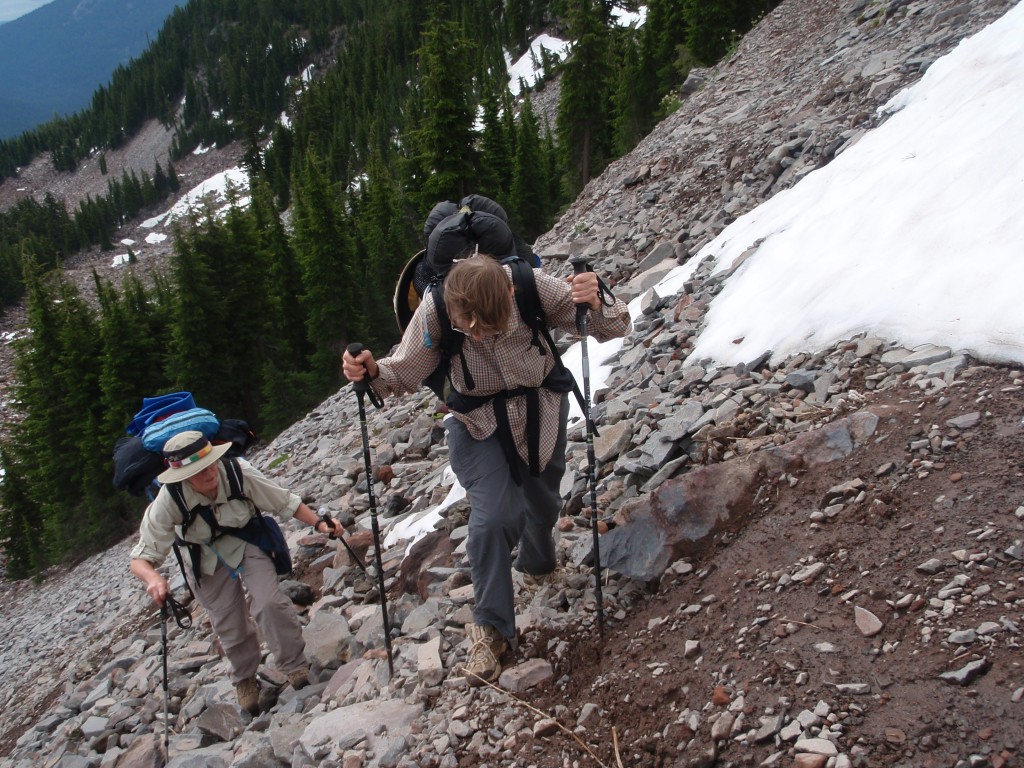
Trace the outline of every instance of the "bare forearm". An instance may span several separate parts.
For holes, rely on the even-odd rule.
[[[139,558],[131,559],[130,568],[131,572],[143,582],[147,592],[157,605],[163,605],[164,600],[169,592],[169,587],[166,580],[149,561]]]

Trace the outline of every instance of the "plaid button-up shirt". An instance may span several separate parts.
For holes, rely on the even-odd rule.
[[[462,353],[476,388],[467,390],[459,353],[450,360],[450,373],[454,389],[465,394],[482,397],[522,387],[539,387],[556,363],[551,351],[543,354],[532,344],[533,333],[513,303],[510,331],[477,341],[468,336],[463,339]],[[394,354],[377,362],[380,375],[369,384],[376,394],[383,397],[417,391],[439,362],[440,324],[431,291],[419,306]],[[569,282],[535,269],[537,293],[545,311],[549,327],[576,334],[576,306],[572,301]],[[628,309],[620,299],[589,314],[588,333],[600,342],[623,336],[631,330]],[[562,393],[541,388],[539,392],[541,413],[539,456],[542,470],[551,459],[559,428],[558,418]],[[467,413],[452,412],[467,428],[472,437],[481,440],[491,436],[497,428],[493,404],[488,403]],[[517,451],[524,462],[529,462],[526,430],[527,410],[525,397],[515,397],[508,400],[508,417]],[[506,265],[505,269],[511,283],[511,270]]]

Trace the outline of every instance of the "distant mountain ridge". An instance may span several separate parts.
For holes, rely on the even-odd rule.
[[[0,139],[13,137],[59,115],[73,113],[88,105],[96,88],[107,83],[114,69],[142,53],[156,36],[168,15],[185,0],[55,0],[23,16],[0,26],[0,126]]]

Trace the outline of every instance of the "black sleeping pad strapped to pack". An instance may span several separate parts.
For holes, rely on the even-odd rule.
[[[497,202],[480,195],[472,194],[463,198],[459,203],[444,201],[435,205],[425,220],[423,229],[424,247],[407,262],[398,280],[393,298],[393,306],[399,330],[405,332],[428,287],[441,282],[454,261],[477,251],[502,260],[517,256],[532,267],[541,267],[540,260],[526,242],[509,228],[507,214]]]
[[[231,443],[227,456],[243,457],[247,450],[257,442],[257,437],[246,420],[231,418],[219,419],[210,412],[195,407],[191,393],[183,392],[161,397],[179,399],[164,406],[158,414],[150,412],[161,398],[144,398],[144,409],[137,414],[127,428],[128,435],[117,440],[112,454],[114,469],[112,484],[115,489],[137,496],[147,496],[151,502],[160,488],[156,477],[167,468],[160,447],[147,448],[147,435],[162,424],[171,424],[176,417],[202,413],[208,415],[209,429],[200,429],[214,444]],[[197,428],[192,422],[186,420],[161,438],[166,440],[178,431]]]

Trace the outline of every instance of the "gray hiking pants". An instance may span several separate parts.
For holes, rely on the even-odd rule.
[[[232,667],[232,682],[236,684],[255,675],[261,659],[260,639],[257,627],[273,653],[276,667],[286,674],[306,667],[304,638],[296,610],[281,588],[273,561],[255,545],[247,543],[240,567],[240,578],[220,563],[212,575],[203,575],[200,587],[195,587],[195,595],[209,615],[213,629]],[[243,583],[252,600],[251,617],[242,587]]]
[[[528,465],[520,459],[518,469],[523,481],[521,486],[515,484],[497,434],[482,440],[474,440],[463,424],[453,417],[445,420],[450,463],[471,504],[467,550],[469,555],[475,599],[474,623],[496,627],[508,640],[514,642],[516,634],[511,552],[518,543],[518,551],[515,566],[518,570],[539,575],[550,573],[557,565],[552,531],[561,507],[559,488],[565,468],[566,426],[569,408],[567,394],[561,400],[559,433],[551,460],[539,477],[530,476]]]

